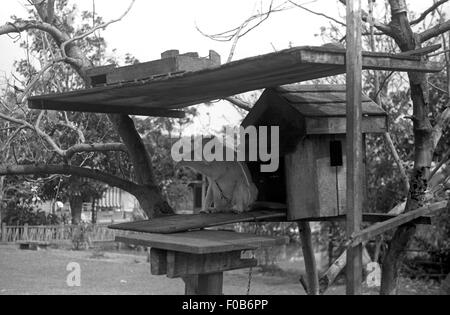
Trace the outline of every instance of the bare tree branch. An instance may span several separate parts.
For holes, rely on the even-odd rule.
[[[60,125],[64,127],[66,127],[76,132],[78,136],[80,144],[81,143],[85,143],[86,141],[84,134],[80,127],[76,126],[75,123],[71,122],[68,117],[67,112],[64,112],[64,118],[65,122],[59,122]]]
[[[450,123],[450,107],[447,107],[437,120],[437,122],[435,126],[434,125],[433,136],[434,147],[436,148],[440,141],[444,133],[446,128],[448,128],[448,127]]]
[[[440,0],[436,2],[431,6],[431,7],[426,10],[416,19],[410,22],[410,25],[414,25],[418,24],[424,20],[430,13],[432,13],[442,5],[449,1],[450,0]]]
[[[228,97],[224,99],[229,102],[239,108],[249,112],[252,108],[252,106],[246,102],[236,97]]]
[[[341,21],[338,20],[325,14],[318,12],[316,12],[303,6],[303,5],[298,4],[290,0],[288,1],[295,6],[300,8],[306,11],[315,15],[321,16],[326,18],[342,26],[346,27],[347,25]]]
[[[450,148],[445,154],[441,161],[435,168],[431,173],[429,177],[430,180],[433,179],[433,178],[442,167],[444,165],[449,161],[450,157]]]
[[[198,32],[204,36],[210,39],[217,41],[226,42],[233,41],[233,42],[227,62],[231,62],[234,56],[235,51],[239,40],[246,35],[266,21],[273,13],[280,12],[290,9],[291,8],[284,7],[284,3],[273,9],[273,1],[272,1],[267,11],[263,12],[259,12],[251,16],[242,23],[242,24],[235,28],[227,31],[211,35],[204,33],[197,25],[196,27]],[[257,21],[255,25],[251,25],[253,21]]]
[[[437,25],[431,28],[426,30],[419,34],[419,38],[422,43],[427,41],[444,33],[448,31],[450,31],[450,20],[446,21],[447,22],[437,24]]]
[[[61,58],[56,60],[52,61],[43,67],[34,77],[30,83],[25,89],[20,98],[18,101],[19,103],[23,103],[30,95],[33,91],[36,85],[44,74],[54,66],[59,63],[65,62],[68,60],[65,58]]]
[[[396,147],[390,133],[386,132],[384,135],[385,140],[398,167],[405,186],[405,191],[409,193],[410,187],[409,178],[406,172],[396,148]]]
[[[75,154],[79,153],[94,152],[99,152],[120,151],[126,153],[128,152],[126,147],[124,144],[120,143],[107,143],[105,144],[81,144],[73,146],[67,150],[65,152],[65,156],[69,161]]]
[[[385,34],[390,36],[394,33],[393,32],[392,28],[388,25],[385,24],[378,20],[373,18],[374,17],[371,18],[369,14],[363,10],[362,11],[362,20],[367,23],[373,23],[374,27]],[[346,5],[346,0],[339,0],[342,4]]]
[[[81,40],[94,33],[98,30],[103,29],[114,23],[121,21],[131,10],[136,0],[132,0],[129,6],[125,12],[118,18],[94,27],[85,33],[81,35],[69,39],[61,44],[61,51],[63,55],[64,58],[67,58],[66,51],[67,44],[68,45],[73,43],[73,42]]]
[[[16,165],[12,166],[6,165],[0,165],[0,176],[13,176],[36,175],[45,176],[50,174],[55,175],[71,175],[100,181],[114,187],[116,187],[133,194],[139,189],[139,186],[132,182],[97,170],[66,165]]]
[[[37,29],[48,33],[54,37],[59,39],[63,42],[71,39],[69,37],[54,26],[50,24],[45,22],[31,21],[19,21],[15,23],[8,23],[0,27],[0,35],[4,35],[12,33],[19,33],[33,29]]]
[[[74,155],[78,153],[89,152],[97,152],[118,151],[127,152],[126,146],[120,143],[93,144],[81,144],[73,146],[66,150],[61,149],[54,140],[39,127],[42,118],[43,112],[41,112],[37,120],[37,122],[34,126],[26,121],[5,115],[0,112],[0,118],[13,123],[19,125],[21,129],[28,129],[36,132],[47,144],[51,146],[52,150],[60,156],[68,160],[70,160]]]

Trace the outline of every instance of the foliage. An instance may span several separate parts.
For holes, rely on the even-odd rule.
[[[37,195],[37,187],[30,183],[16,182],[14,183],[9,183],[8,187],[5,193],[4,215],[3,222],[11,226],[23,226],[25,223],[31,226],[48,225],[60,224],[60,219],[55,215],[46,213],[39,209],[41,202],[40,198]]]

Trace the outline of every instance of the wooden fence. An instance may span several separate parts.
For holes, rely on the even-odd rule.
[[[85,227],[69,225],[51,226],[6,226],[4,223],[1,227],[0,243],[16,243],[26,241],[43,242],[72,241],[77,234],[79,234],[82,228],[86,229],[86,233],[91,242],[103,242],[114,241],[116,236],[126,234],[126,232],[116,231],[108,229],[107,225],[92,225]]]

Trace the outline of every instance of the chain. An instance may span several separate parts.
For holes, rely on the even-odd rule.
[[[251,288],[253,275],[253,267],[251,267],[249,271],[248,283],[247,290],[247,294],[245,295],[249,296],[251,292]],[[255,259],[255,253],[253,250],[252,253],[251,259]]]

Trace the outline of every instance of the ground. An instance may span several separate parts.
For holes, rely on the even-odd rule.
[[[15,246],[0,246],[0,295],[9,295],[13,294],[26,295],[30,294],[53,295],[86,295],[95,294],[106,295],[113,294],[136,295],[144,294],[151,295],[168,295],[183,294],[183,284],[181,280],[172,280],[165,277],[156,277],[151,275],[149,265],[144,254],[120,254],[111,252],[101,253],[90,251],[81,252],[62,250],[22,251]],[[298,281],[299,275],[292,271],[275,276],[263,275],[257,272],[253,277],[251,295],[305,295]],[[246,295],[248,280],[248,270],[226,273],[224,283],[224,292],[228,295]],[[66,279],[69,273],[66,269],[70,262],[75,262],[81,265],[81,288],[71,288],[67,286]],[[402,294],[438,294],[438,288],[429,288],[425,290],[423,285],[413,284],[404,280],[402,284]],[[333,295],[346,293],[343,285],[331,288],[329,294]]]

